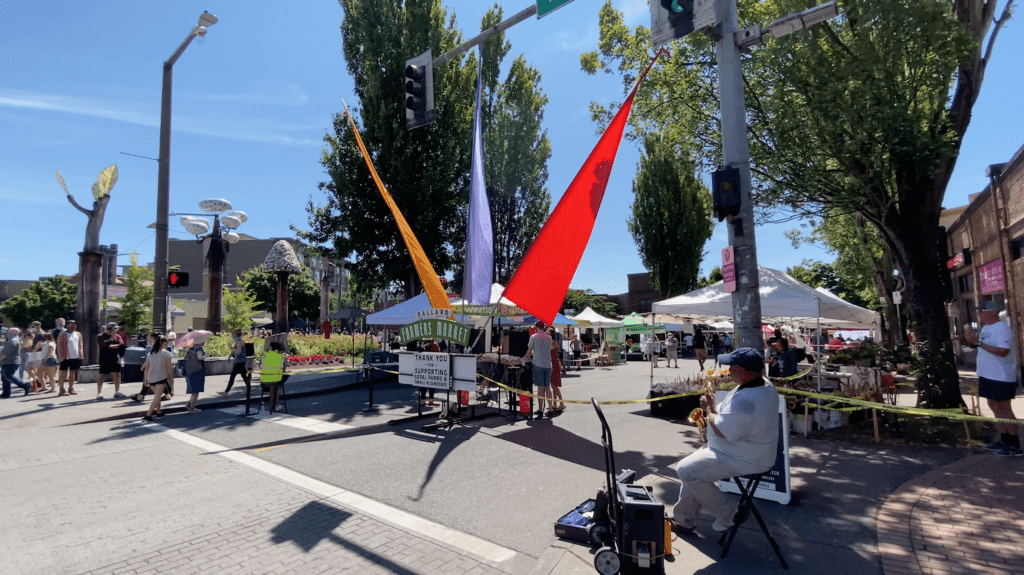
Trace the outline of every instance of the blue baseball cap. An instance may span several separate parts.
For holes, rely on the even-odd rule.
[[[719,364],[726,365],[736,365],[751,372],[762,373],[764,366],[764,360],[760,353],[750,347],[737,349],[729,354],[720,354],[717,359]]]

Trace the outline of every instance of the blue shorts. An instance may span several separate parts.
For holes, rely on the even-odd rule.
[[[1016,395],[1017,381],[1007,382],[993,380],[983,377],[979,377],[979,396],[994,401],[1008,401],[1014,399]]]
[[[550,387],[551,383],[552,367],[540,367],[535,364],[533,367],[533,384],[537,387]]]

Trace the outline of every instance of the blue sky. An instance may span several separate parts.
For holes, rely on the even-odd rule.
[[[120,153],[157,157],[162,64],[178,46],[205,9],[220,17],[205,39],[196,40],[175,65],[171,173],[171,211],[197,211],[197,202],[208,197],[226,198],[251,217],[238,231],[258,237],[290,236],[289,225],[306,226],[306,200],[323,201],[316,185],[326,177],[319,162],[323,136],[342,101],[355,102],[343,57],[339,27],[344,13],[335,0],[304,0],[300,2],[180,0],[174,2],[31,0],[0,3],[0,216],[5,239],[0,254],[0,280],[75,273],[86,221],[66,200],[53,174],[58,168],[80,203],[90,202],[90,188],[100,170],[116,162],[120,171],[101,236],[102,244],[117,243],[122,253],[137,249],[141,262],[152,262],[156,203],[157,162]],[[505,33],[513,48],[507,61],[521,53],[542,73],[542,86],[549,98],[544,120],[553,148],[548,189],[557,202],[597,140],[587,107],[590,101],[622,101],[620,79],[607,75],[588,76],[579,69],[579,54],[597,47],[599,0],[578,0],[540,20],[529,19]],[[1007,161],[1024,142],[1024,108],[1018,71],[1024,59],[1024,34],[1019,17],[1002,30],[944,205],[957,207],[985,186],[984,166]],[[626,143],[620,151],[591,240],[572,285],[610,294],[626,291],[626,274],[644,271],[626,224],[638,154],[634,145]],[[782,269],[807,258],[831,261],[832,256],[812,245],[794,251],[782,235],[793,223],[757,228],[760,264]],[[444,0],[455,12],[465,39],[477,34],[483,12],[493,3],[480,0]],[[650,26],[647,0],[615,0],[630,25]],[[719,224],[707,246],[703,272],[718,264],[718,255],[727,242],[724,224]],[[506,18],[530,5],[527,0],[504,4]],[[172,217],[171,238],[190,238]]]

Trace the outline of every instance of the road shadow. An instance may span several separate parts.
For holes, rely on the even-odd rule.
[[[476,426],[463,426],[455,427],[445,432],[439,440],[439,444],[424,474],[424,478],[419,487],[416,495],[408,497],[412,501],[420,501],[438,469],[447,457],[459,447],[474,437],[480,429]]]
[[[557,425],[551,419],[534,419],[526,421],[526,427],[504,427],[504,422],[493,420],[483,420],[480,427],[488,427],[493,437],[521,446],[542,454],[564,461],[603,472],[606,468],[605,449],[602,443],[593,441]],[[638,478],[657,471],[675,462],[679,458],[672,456],[651,456],[639,451],[616,449],[614,455],[616,473],[622,469],[631,469],[637,472]]]
[[[354,553],[371,563],[378,565],[387,572],[402,575],[418,575],[418,571],[412,570],[362,545],[357,544],[334,532],[353,517],[353,514],[318,501],[314,501],[304,505],[283,521],[271,529],[273,543],[278,544],[292,543],[309,553],[322,542],[327,541]]]

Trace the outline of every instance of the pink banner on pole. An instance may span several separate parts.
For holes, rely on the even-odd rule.
[[[988,263],[979,268],[979,275],[981,292],[983,295],[1003,291],[1005,287],[1005,282],[1002,258]]]
[[[734,258],[734,246],[728,246],[722,250],[722,270],[725,292],[731,292],[736,291],[735,263]]]

